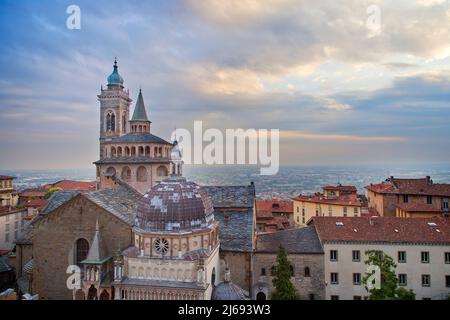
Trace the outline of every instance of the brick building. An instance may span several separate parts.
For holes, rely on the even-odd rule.
[[[294,226],[293,209],[293,202],[290,200],[279,200],[274,199],[270,200],[256,200],[256,228],[257,232],[272,232],[279,231],[291,228]]]
[[[287,251],[292,273],[291,281],[299,292],[300,299],[306,300],[325,299],[324,264],[323,250],[315,229],[312,225],[308,227],[258,235],[257,238],[253,264],[254,268],[252,298],[258,300],[269,300],[274,289],[272,282],[272,272],[275,265],[280,245],[284,247]]]
[[[424,178],[411,179],[396,178],[392,176],[382,182],[377,184],[371,184],[365,187],[368,192],[368,199],[369,209],[373,212],[381,216],[422,217],[429,217],[437,215],[448,215],[449,210],[450,188],[450,184],[442,184],[434,183],[432,179],[428,176]]]

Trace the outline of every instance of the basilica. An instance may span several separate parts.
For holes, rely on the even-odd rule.
[[[130,108],[132,101],[115,60],[106,88],[102,88],[98,97],[100,104],[100,141],[99,160],[95,162],[97,190],[85,192],[73,191],[60,191],[53,194],[45,208],[32,222],[22,238],[16,242],[16,251],[19,280],[27,284],[26,290],[38,295],[39,299],[124,300],[176,300],[245,299],[249,297],[252,284],[251,256],[254,246],[254,219],[255,189],[253,184],[236,186],[201,186],[183,177],[182,153],[176,141],[169,142],[152,134],[150,122],[141,89],[138,95],[131,118]],[[73,280],[74,271],[79,270],[80,281]]]

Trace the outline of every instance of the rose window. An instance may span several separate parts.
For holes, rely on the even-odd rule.
[[[169,247],[169,243],[167,239],[161,238],[163,239],[160,238],[156,239],[154,244],[155,250],[158,254],[162,254],[163,255],[168,253]]]

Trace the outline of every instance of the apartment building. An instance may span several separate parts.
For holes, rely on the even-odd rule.
[[[450,220],[442,217],[422,218],[371,217],[315,217],[308,223],[315,226],[324,251],[324,265],[325,295],[327,300],[355,300],[364,299],[368,294],[363,283],[363,279],[367,269],[365,262],[367,260],[366,251],[371,250],[380,250],[393,258],[397,266],[395,271],[398,277],[399,285],[414,291],[417,299],[430,299],[435,300],[446,299],[450,293]]]
[[[324,192],[318,192],[311,195],[300,195],[293,198],[294,210],[294,224],[298,227],[304,227],[311,218],[316,216],[337,217],[358,217],[368,213],[366,196],[357,194],[357,190],[355,186],[346,186],[339,184],[336,186],[326,186],[322,188]]]
[[[383,182],[376,184],[371,184],[365,187],[368,191],[368,204],[370,211],[381,216],[416,217],[430,217],[438,215],[449,215],[450,184],[446,184],[434,183],[430,176],[424,178],[414,179],[402,179],[391,176]]]

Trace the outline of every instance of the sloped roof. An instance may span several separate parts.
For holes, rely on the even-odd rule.
[[[172,145],[172,144],[165,140],[159,137],[147,132],[141,132],[137,133],[129,133],[122,136],[110,138],[112,139],[109,140],[104,141],[108,144],[109,143],[155,143]]]
[[[318,234],[321,241],[340,242],[369,242],[392,243],[415,243],[450,244],[450,219],[441,217],[423,218],[372,217],[313,217],[309,223],[315,226]]]
[[[86,198],[103,208],[128,224],[133,225],[135,221],[137,207],[138,203],[142,196],[140,193],[125,184],[119,184],[117,187],[113,188],[90,192],[83,194]]]
[[[216,208],[253,208],[254,204],[255,196],[255,188],[253,184],[248,185],[230,186],[202,186],[208,193],[211,197],[213,201],[213,206]]]
[[[54,210],[69,200],[81,193],[78,191],[57,191],[53,193],[53,194],[48,200],[47,204],[42,211],[42,214],[46,214]]]
[[[349,206],[356,206],[358,207],[363,206],[367,205],[361,201],[357,194],[349,194],[341,195],[334,199],[326,199],[322,193],[317,193],[313,195],[300,195],[292,199],[298,201],[317,203],[324,204],[334,205]]]
[[[251,209],[245,211],[230,211],[224,212],[216,210],[214,214],[216,220],[219,221],[219,229],[221,250],[241,252],[249,252],[253,251],[253,230],[254,232],[253,223],[253,210]]]
[[[428,177],[415,179],[403,179],[392,177],[387,179],[381,183],[377,184],[371,184],[365,187],[366,189],[376,193],[387,194],[410,194],[417,195],[446,196],[450,196],[450,184],[438,184],[434,183],[429,176]]]
[[[314,226],[308,226],[303,228],[280,231],[272,233],[258,235],[256,242],[256,252],[263,253],[277,253],[281,244],[289,254],[323,253],[322,247]]]
[[[394,205],[398,208],[404,211],[411,212],[442,212],[442,210],[438,208],[431,204],[421,203],[401,203]]]
[[[5,175],[0,175],[0,180],[7,180],[16,179],[16,177]]]
[[[69,191],[94,191],[96,188],[96,182],[94,181],[82,181],[66,180],[62,180],[48,185],[50,187],[61,188],[62,190]]]

